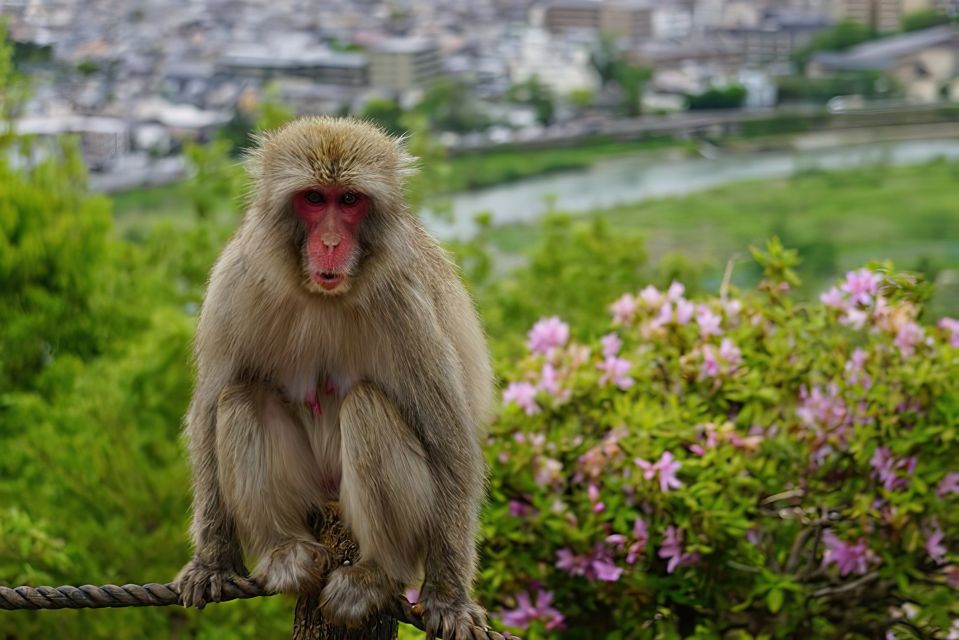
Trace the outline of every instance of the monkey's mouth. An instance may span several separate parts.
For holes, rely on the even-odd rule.
[[[314,281],[324,289],[330,291],[338,287],[345,279],[345,275],[341,273],[329,272],[324,272],[314,273]]]

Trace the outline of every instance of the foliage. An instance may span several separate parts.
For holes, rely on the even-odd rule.
[[[27,389],[36,386],[38,377],[54,360],[61,356],[92,357],[104,351],[114,331],[119,331],[124,321],[124,312],[116,308],[110,287],[101,281],[110,249],[107,239],[110,222],[110,208],[107,200],[85,194],[85,173],[76,147],[69,145],[28,171],[14,170],[6,160],[0,160],[0,355],[0,389]]]
[[[451,78],[442,77],[433,82],[415,108],[416,112],[426,117],[433,130],[463,133],[483,129],[489,124],[486,116],[479,111],[468,86],[461,81]]]
[[[402,123],[404,112],[401,106],[395,99],[379,98],[373,98],[366,103],[359,117],[373,121],[394,135],[399,135],[405,132],[406,130]]]
[[[191,168],[190,176],[184,184],[185,191],[198,218],[205,219],[223,206],[223,200],[238,200],[242,194],[247,181],[243,168],[231,155],[232,143],[226,139],[217,139],[205,145],[187,143],[184,148],[184,154]]]
[[[951,20],[949,16],[942,12],[935,9],[927,9],[910,13],[903,16],[901,27],[903,32],[907,32],[921,30],[949,23]]]
[[[689,110],[732,109],[742,107],[746,97],[746,88],[736,83],[723,87],[713,87],[699,94],[687,96]]]
[[[870,27],[859,22],[846,20],[841,21],[829,28],[815,34],[806,46],[793,53],[794,59],[800,67],[804,66],[815,53],[826,51],[842,51],[861,43],[877,38],[878,34]]]
[[[829,171],[812,165],[790,177],[732,184],[678,198],[655,199],[582,214],[585,219],[602,215],[608,222],[612,237],[639,232],[651,250],[653,262],[658,264],[664,247],[711,266],[702,284],[716,290],[728,260],[746,256],[746,247],[778,233],[792,246],[817,252],[798,268],[804,282],[798,293],[807,297],[822,290],[827,280],[881,255],[911,269],[919,267],[921,260],[939,270],[959,270],[959,217],[955,213],[955,184],[959,177],[959,162],[942,159],[921,165],[898,167],[883,165],[844,171]],[[522,254],[539,243],[545,230],[534,225],[509,225],[492,229],[488,241],[492,252]],[[959,296],[942,291],[936,312],[959,316]],[[733,283],[750,287],[758,277],[746,262],[733,271]],[[827,279],[819,277],[830,264],[832,270]],[[563,312],[558,307],[548,313]]]
[[[834,96],[855,94],[870,98],[880,97],[890,97],[899,93],[889,78],[880,72],[874,71],[846,71],[819,78],[811,78],[804,76],[781,76],[776,79],[778,102],[783,103],[813,103],[824,104]]]
[[[522,82],[516,83],[508,90],[507,97],[514,102],[522,104],[527,104],[533,107],[536,113],[537,122],[544,126],[551,124],[554,117],[556,101],[551,88],[547,85],[541,82],[537,76],[533,75]]]
[[[955,553],[959,528],[959,393],[953,376],[959,359],[959,322],[932,327],[918,325],[924,286],[885,267],[852,272],[818,304],[798,304],[791,298],[797,255],[774,242],[754,255],[765,274],[758,290],[690,301],[680,283],[621,296],[611,306],[612,323],[603,339],[582,344],[569,336],[580,331],[556,318],[540,320],[528,334],[528,353],[512,368],[503,394],[505,409],[489,441],[492,498],[486,514],[482,592],[486,603],[500,602],[500,619],[535,639],[565,627],[566,638],[875,637],[910,637],[911,628],[944,635],[959,615],[959,554]]]
[[[621,115],[628,117],[635,117],[641,114],[641,97],[645,84],[652,76],[652,70],[648,68],[631,64],[624,62],[620,62],[614,68],[614,77],[621,90],[621,97],[619,109]]]

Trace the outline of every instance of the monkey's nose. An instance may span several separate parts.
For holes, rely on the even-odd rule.
[[[341,238],[340,234],[330,233],[322,235],[322,242],[325,247],[332,248],[337,246],[341,243]]]

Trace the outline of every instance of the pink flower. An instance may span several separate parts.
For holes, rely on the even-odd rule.
[[[844,309],[847,304],[842,294],[838,288],[834,286],[832,288],[820,295],[820,301],[827,306],[838,309]]]
[[[683,284],[675,281],[673,281],[670,286],[666,293],[666,297],[670,300],[674,302],[678,301],[682,298],[685,291],[685,288]]]
[[[675,460],[671,452],[665,451],[656,463],[651,463],[639,458],[634,459],[634,463],[644,471],[643,475],[646,480],[650,480],[658,475],[661,491],[665,493],[672,489],[683,486],[676,476],[676,472],[681,468],[681,463]]]
[[[909,484],[909,479],[915,468],[917,461],[915,456],[901,459],[897,459],[892,456],[891,451],[887,446],[877,447],[870,462],[873,468],[875,477],[880,480],[887,490],[894,491],[906,488]],[[900,477],[899,470],[904,470],[906,477]]]
[[[514,403],[528,415],[534,415],[540,412],[540,408],[535,401],[536,390],[531,384],[524,382],[513,382],[503,391],[503,401],[507,404]]]
[[[868,312],[854,308],[849,308],[839,320],[841,324],[847,325],[857,330],[862,329],[865,325],[868,319]]]
[[[667,300],[663,302],[663,303],[656,318],[654,318],[653,323],[655,325],[660,326],[668,324],[672,321],[673,313],[672,303]]]
[[[517,607],[511,610],[505,610],[500,613],[500,618],[504,625],[516,628],[525,629],[534,621],[543,621],[546,630],[557,630],[563,628],[564,622],[564,615],[551,606],[553,599],[553,593],[545,590],[535,592],[535,604],[533,604],[531,595],[525,591],[519,592],[515,597]]]
[[[955,472],[950,472],[945,475],[939,483],[937,490],[937,495],[941,497],[951,493],[959,494],[959,473]]]
[[[662,302],[663,296],[654,286],[649,285],[640,291],[639,297],[644,303],[650,307],[654,307],[659,306]]]
[[[667,573],[671,574],[679,567],[695,563],[699,558],[698,554],[692,554],[683,551],[683,543],[684,535],[682,530],[672,525],[667,528],[665,533],[663,542],[657,555],[661,558],[668,560],[667,565]]]
[[[720,328],[721,317],[713,312],[705,305],[699,305],[697,312],[697,323],[699,326],[701,337],[707,337],[711,335],[720,335],[722,332]]]
[[[617,356],[622,346],[622,342],[616,333],[609,333],[601,338],[601,343],[603,347],[602,351],[604,358],[611,358]]]
[[[959,320],[947,317],[943,317],[936,325],[941,329],[949,332],[950,334],[949,342],[951,346],[959,348]]]
[[[823,535],[823,541],[826,548],[823,558],[823,567],[833,562],[838,566],[841,577],[853,572],[861,575],[867,573],[869,561],[876,560],[875,555],[867,546],[864,538],[860,538],[855,544],[843,541],[830,530],[824,530]]]
[[[741,350],[728,338],[724,338],[721,343],[719,355],[731,367],[737,367],[741,362]]]
[[[539,320],[528,333],[528,347],[531,352],[536,353],[548,354],[552,349],[563,346],[569,340],[569,326],[556,316]]]
[[[804,386],[800,390],[801,405],[796,412],[802,422],[808,427],[814,427],[818,426],[830,429],[841,429],[849,423],[851,417],[849,409],[839,395],[839,388],[831,383],[825,390],[815,385],[809,393]]]
[[[563,479],[563,466],[561,462],[553,458],[537,456],[537,468],[534,477],[534,481],[539,485],[545,487],[556,485]]]
[[[606,357],[605,361],[597,365],[597,366],[603,373],[599,380],[599,385],[604,385],[611,382],[624,391],[633,385],[635,381],[630,377],[627,374],[632,365],[629,361],[616,357]]]
[[[850,359],[845,366],[845,370],[849,376],[849,382],[853,384],[859,384],[861,380],[862,386],[867,389],[871,386],[871,378],[867,375],[861,375],[868,357],[868,352],[862,349],[858,348],[852,352]]]
[[[882,277],[864,268],[857,271],[852,271],[847,273],[845,282],[841,284],[842,291],[848,293],[852,301],[859,304],[867,305],[872,301],[872,297],[878,291],[878,287],[881,282]]]
[[[642,518],[637,518],[634,523],[633,530],[633,536],[634,540],[627,549],[626,563],[630,565],[634,564],[645,549],[648,541],[649,536],[647,526]]]
[[[610,582],[614,582],[618,580],[624,571],[613,563],[612,552],[608,546],[600,542],[595,545],[591,555],[575,555],[569,548],[564,548],[557,551],[557,560],[555,564],[557,568],[575,576],[581,576],[589,580],[594,580]]]
[[[638,310],[638,306],[636,298],[629,294],[624,294],[609,307],[613,317],[614,324],[625,324],[632,320]]]
[[[928,536],[925,544],[925,548],[929,556],[938,564],[943,564],[945,561],[945,555],[948,550],[942,543],[944,536],[944,532],[937,526],[935,530]]]
[[[694,303],[685,299],[681,299],[676,302],[676,323],[680,325],[686,325],[691,321],[694,315],[696,307]]]
[[[527,503],[514,499],[509,501],[508,506],[508,510],[511,516],[519,518],[524,518],[535,513],[535,510]]]
[[[703,348],[703,362],[702,373],[704,378],[715,377],[720,373],[720,368],[715,348],[711,345],[705,345]]]
[[[915,351],[916,344],[923,339],[924,333],[923,329],[916,322],[910,321],[900,325],[893,343],[899,348],[901,353],[904,358],[911,356]]]
[[[540,380],[537,388],[560,400],[566,399],[570,394],[569,390],[564,390],[559,383],[557,371],[550,363],[545,363],[541,371]]]

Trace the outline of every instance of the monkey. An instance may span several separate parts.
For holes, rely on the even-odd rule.
[[[365,120],[324,117],[305,117],[258,137],[245,162],[252,186],[243,220],[212,268],[194,339],[196,384],[185,422],[194,486],[191,534],[195,554],[175,579],[184,605],[200,607],[220,597],[225,579],[246,573],[245,557],[256,558],[251,577],[269,591],[319,594],[324,615],[338,623],[356,627],[409,586],[420,586],[424,623],[431,637],[467,638],[486,624],[486,613],[470,596],[477,563],[476,532],[487,479],[481,441],[492,414],[493,380],[486,339],[474,304],[449,256],[410,209],[403,191],[416,163],[402,141]],[[358,544],[360,559],[355,564],[334,567],[331,552],[314,539],[309,519],[331,501],[339,501],[341,516]]]

